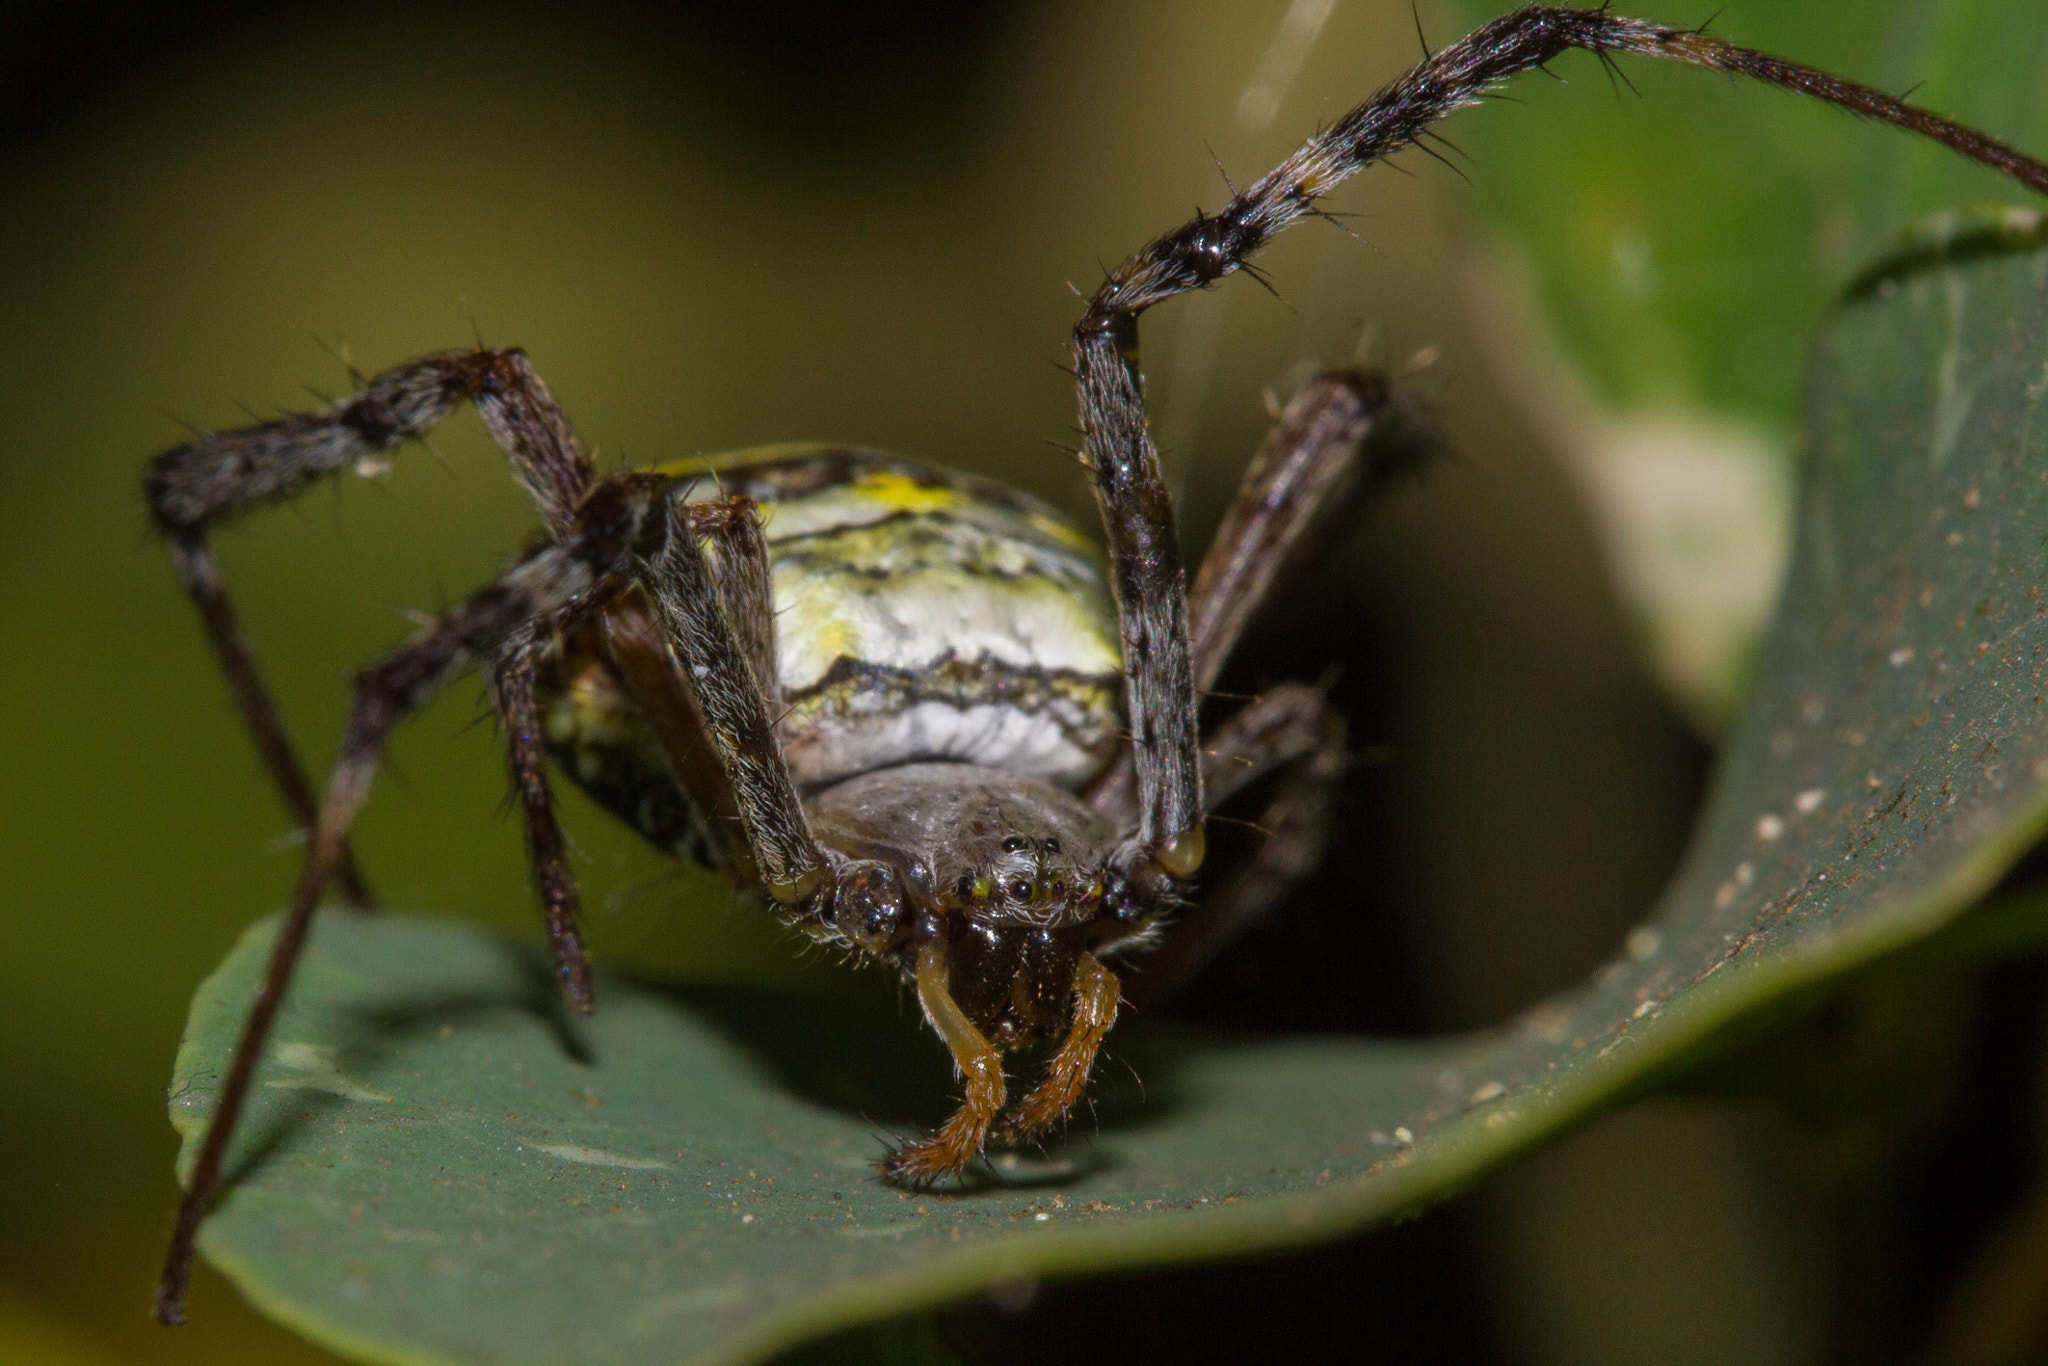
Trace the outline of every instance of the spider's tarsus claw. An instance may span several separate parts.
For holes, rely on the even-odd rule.
[[[979,1152],[959,1157],[947,1152],[943,1136],[902,1144],[886,1153],[876,1164],[877,1171],[886,1182],[915,1191],[929,1190],[944,1178],[959,1176]]]

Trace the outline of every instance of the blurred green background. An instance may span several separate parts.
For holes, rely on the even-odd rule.
[[[204,1274],[188,1329],[157,1331],[144,1311],[175,1193],[162,1093],[189,994],[245,924],[281,902],[297,856],[138,499],[141,464],[192,427],[229,426],[347,388],[337,351],[367,369],[472,340],[524,346],[606,464],[813,436],[875,444],[997,475],[1089,516],[1088,496],[1064,456],[1072,399],[1059,365],[1077,283],[1222,193],[1211,151],[1242,184],[1417,55],[1406,0],[1339,0],[1265,124],[1240,101],[1289,3],[750,6],[409,6],[15,5],[0,15],[0,599],[6,607],[0,857],[11,878],[14,969],[0,1008],[8,1121],[0,1130],[0,1361],[322,1361]],[[1203,545],[1264,423],[1262,396],[1310,363],[1437,354],[1420,379],[1442,405],[1454,454],[1353,536],[1262,625],[1231,688],[1334,671],[1364,762],[1347,787],[1337,852],[1316,887],[1205,981],[1186,1012],[1247,1027],[1424,1033],[1496,1022],[1592,968],[1623,938],[1677,857],[1707,754],[1640,671],[1574,490],[1504,395],[1497,316],[1461,221],[1475,190],[1414,155],[1341,195],[1354,234],[1304,228],[1263,260],[1287,306],[1246,285],[1160,310],[1146,326],[1148,373],[1191,544]],[[1839,1236],[1789,1119],[1758,1106],[1667,1100],[1607,1120],[1417,1224],[1276,1263],[1030,1288],[957,1310],[947,1332],[989,1360],[1221,1355],[1341,1339],[1352,1356],[1520,1361],[1808,1361],[1839,1339]],[[337,738],[349,671],[495,569],[532,520],[473,416],[463,414],[379,484],[353,480],[237,526],[218,542],[251,637],[316,768]],[[536,932],[495,740],[464,683],[401,736],[357,845],[390,906]],[[678,912],[675,871],[572,795],[566,801],[599,954],[614,965],[847,989],[750,916]],[[1578,98],[1629,117],[1591,60],[1566,60]],[[2037,981],[2000,987],[2027,1038],[2039,1031]],[[1944,1288],[1930,1280],[1898,1329],[1923,1327]],[[1731,109],[1777,110],[1782,96],[1728,89]],[[1717,25],[1738,40],[1759,0],[1737,0]],[[1458,29],[1425,4],[1432,40]]]

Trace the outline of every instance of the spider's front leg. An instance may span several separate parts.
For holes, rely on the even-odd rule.
[[[978,1155],[1007,1098],[1000,1052],[969,1018],[953,995],[950,955],[942,917],[916,913],[895,861],[830,853],[817,841],[773,732],[773,633],[766,558],[752,504],[742,498],[675,504],[670,533],[647,577],[661,639],[650,638],[636,606],[626,603],[607,610],[608,639],[621,675],[654,722],[678,779],[703,803],[706,783],[717,784],[705,808],[726,814],[726,843],[791,921],[882,958],[909,956],[921,1005],[965,1080],[964,1102],[935,1136],[892,1153],[882,1167],[892,1177],[918,1182],[957,1172]],[[706,751],[717,760],[715,774],[701,773]],[[697,736],[708,738],[694,757],[687,751]]]
[[[1526,5],[1441,48],[1317,134],[1212,215],[1203,214],[1155,240],[1114,268],[1092,296],[1071,337],[1083,452],[1106,527],[1125,651],[1126,689],[1137,790],[1135,832],[1123,861],[1134,873],[1149,865],[1174,882],[1189,878],[1202,862],[1201,789],[1194,714],[1197,686],[1181,555],[1146,418],[1139,360],[1138,318],[1151,306],[1240,272],[1280,231],[1322,211],[1318,203],[1344,179],[1419,140],[1439,120],[1486,97],[1517,74],[1536,69],[1575,47],[1609,58],[1618,52],[1678,61],[1771,83],[1932,138],[2037,190],[2048,192],[2048,167],[2004,144],[1865,86],[1705,35],[1615,15],[1608,9]]]
[[[775,735],[773,607],[765,550],[753,504],[744,498],[694,503],[672,498],[666,536],[642,568],[646,598],[630,597],[606,608],[607,641],[621,677],[651,722],[677,779],[702,809],[712,814],[743,874],[794,915],[813,904],[831,876],[833,862],[815,838]]]

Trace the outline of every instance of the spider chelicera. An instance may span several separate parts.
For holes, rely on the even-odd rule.
[[[478,671],[502,726],[558,978],[572,1009],[592,1007],[575,887],[550,799],[548,760],[663,850],[721,867],[802,933],[901,971],[965,1080],[963,1104],[937,1133],[886,1155],[884,1176],[914,1183],[959,1172],[991,1143],[1026,1141],[1060,1120],[1081,1095],[1124,992],[1111,959],[1152,947],[1148,992],[1180,980],[1315,864],[1344,730],[1312,687],[1279,686],[1202,736],[1196,702],[1281,574],[1308,552],[1358,492],[1417,462],[1432,446],[1429,420],[1376,373],[1330,373],[1309,383],[1276,422],[1190,589],[1141,394],[1137,320],[1149,306],[1233,274],[1351,173],[1423,138],[1434,121],[1571,49],[1661,57],[1761,79],[1928,136],[2047,193],[2048,168],[2000,143],[1871,89],[1706,36],[1596,11],[1530,5],[1436,51],[1209,215],[1199,214],[1108,273],[1071,336],[1085,467],[1107,531],[1106,559],[1052,509],[998,484],[867,450],[783,446],[600,477],[554,398],[519,350],[428,355],[363,381],[354,396],[321,410],[200,438],[153,461],[146,495],[268,770],[309,840],[306,861],[193,1171],[157,1294],[158,1318],[180,1321],[195,1234],[262,1047],[324,891],[364,908],[371,898],[347,845],[390,730],[458,675]],[[206,539],[213,525],[351,468],[370,472],[465,400],[474,405],[541,514],[545,536],[503,573],[356,676],[348,724],[324,799],[316,798],[240,634]],[[1261,778],[1274,789],[1251,865],[1192,901],[1209,811]],[[1058,1036],[1036,1086],[1010,1102],[1002,1052]]]

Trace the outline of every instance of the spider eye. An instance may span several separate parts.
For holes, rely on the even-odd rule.
[[[1009,886],[1009,891],[1013,898],[1019,901],[1025,901],[1030,899],[1032,889],[1030,883],[1020,879],[1012,882]]]
[[[1003,852],[1010,853],[1018,852],[1026,848],[1028,843],[1024,838],[1013,835],[1004,839],[1000,846]]]
[[[956,885],[956,894],[963,899],[971,897],[974,892],[975,880],[972,874],[962,874]]]

